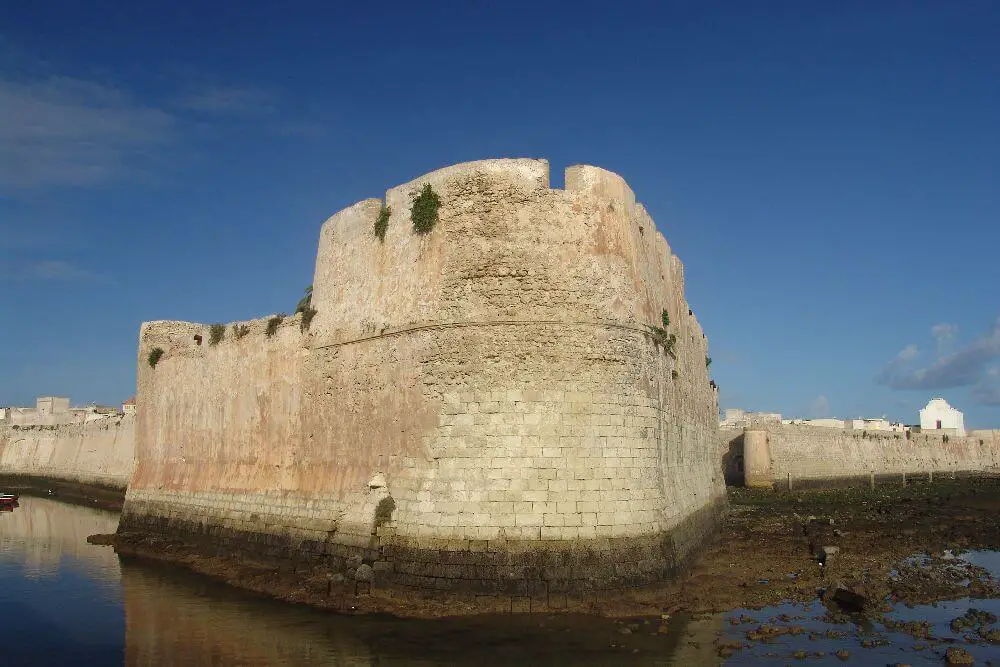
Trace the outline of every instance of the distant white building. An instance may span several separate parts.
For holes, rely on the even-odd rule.
[[[963,413],[952,407],[943,398],[933,398],[924,409],[920,410],[920,425],[921,431],[946,431],[951,432],[960,437],[964,437],[966,433]]]

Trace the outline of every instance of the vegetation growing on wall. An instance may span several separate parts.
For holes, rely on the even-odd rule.
[[[147,360],[151,368],[152,366],[154,369],[158,362],[163,355],[165,351],[161,348],[157,347],[151,350],[148,355]]]
[[[303,297],[298,302],[295,309],[295,313],[303,312],[311,306],[311,302],[313,287],[311,284],[305,288]]]
[[[653,326],[649,327],[654,344],[658,347],[662,346],[665,353],[669,355],[672,359],[676,359],[676,354],[674,350],[676,343],[676,335],[669,333],[664,328]]]
[[[308,330],[314,317],[318,311],[315,308],[308,307],[302,311],[302,318],[300,322],[300,331],[304,332]]]
[[[440,205],[440,198],[433,189],[430,184],[425,184],[419,195],[414,200],[411,209],[411,218],[414,232],[421,234],[425,234],[430,232],[438,220],[438,212]]]
[[[273,337],[277,331],[278,328],[286,316],[283,312],[270,318],[267,323],[265,333],[267,337]]]
[[[706,356],[706,367],[710,367],[711,363],[712,363],[712,359],[710,356]]]
[[[661,317],[662,327],[651,325],[649,327],[654,344],[658,347],[662,346],[664,350],[672,359],[676,359],[676,354],[674,350],[676,343],[676,335],[668,332],[666,329],[670,323],[669,313],[664,309],[661,313]]]
[[[379,501],[374,514],[374,526],[376,529],[391,521],[392,514],[396,506],[394,500],[390,497],[386,497]]]
[[[384,242],[384,238],[386,233],[391,212],[391,208],[383,204],[374,224],[374,235],[380,242]]]
[[[226,328],[224,324],[216,323],[211,325],[209,332],[210,334],[209,341],[210,345],[216,345],[223,340]]]
[[[679,372],[676,370],[672,370],[671,373],[671,378],[675,380],[679,378]]]
[[[249,332],[250,328],[248,324],[241,324],[237,323],[232,326],[233,335],[235,339],[239,340],[246,336]]]

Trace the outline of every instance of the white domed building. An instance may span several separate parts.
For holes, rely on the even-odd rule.
[[[955,435],[962,437],[966,435],[963,413],[952,407],[942,398],[933,398],[920,413],[920,425],[921,431],[930,431],[937,430],[954,431]]]

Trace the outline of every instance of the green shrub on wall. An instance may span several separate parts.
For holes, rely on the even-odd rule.
[[[712,362],[712,358],[708,356],[706,356],[706,367],[708,367],[710,366]]]
[[[217,323],[211,325],[209,332],[210,334],[209,341],[210,345],[216,345],[223,340],[226,328],[224,324]]]
[[[440,206],[440,198],[434,191],[430,184],[425,184],[419,195],[414,199],[411,211],[411,218],[414,232],[421,234],[425,234],[430,232],[438,220],[438,210]]]
[[[308,307],[302,311],[302,318],[300,322],[300,331],[304,332],[308,330],[314,317],[318,310]]]
[[[238,340],[243,338],[248,334],[250,329],[249,325],[245,324],[233,324],[232,329],[234,338]]]
[[[664,328],[668,327],[670,323],[670,320],[668,311],[664,309],[661,314],[661,321]]]
[[[147,360],[150,366],[151,367],[156,368],[155,367],[163,355],[165,351],[161,348],[157,347],[151,350],[148,355]]]
[[[281,323],[286,316],[285,314],[281,313],[270,318],[267,323],[265,333],[267,337],[273,337],[276,333]]]
[[[374,235],[380,242],[384,242],[384,238],[387,230],[389,220],[391,213],[391,209],[383,204],[374,224]]]
[[[313,289],[313,285],[309,285],[305,289],[303,297],[299,301],[296,306],[295,313],[303,312],[309,308],[310,308]]]

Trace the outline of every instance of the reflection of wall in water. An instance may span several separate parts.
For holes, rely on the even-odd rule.
[[[296,665],[371,665],[376,663],[365,643],[347,632],[344,624],[331,622],[336,617],[226,591],[220,586],[194,576],[180,576],[174,572],[126,561],[122,566],[121,576],[126,619],[125,665],[185,664]]]
[[[18,507],[12,512],[0,513],[0,559],[12,557],[24,561],[26,574],[38,576],[56,573],[63,559],[63,565],[78,565],[93,579],[109,582],[117,581],[119,573],[118,557],[111,548],[87,544],[88,535],[113,533],[117,529],[119,513],[65,504],[50,499],[21,496]]]
[[[706,667],[724,664],[724,659],[719,656],[715,640],[722,635],[726,614],[720,613],[709,617],[691,620],[684,628],[684,635],[674,653],[670,656],[671,660],[669,664],[680,666],[693,666]]]

